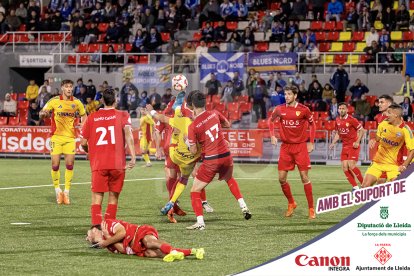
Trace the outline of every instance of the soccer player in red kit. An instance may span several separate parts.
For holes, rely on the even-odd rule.
[[[92,225],[99,225],[102,221],[101,207],[103,199],[104,193],[109,192],[108,203],[104,218],[107,219],[115,219],[117,210],[118,199],[124,183],[125,173],[125,169],[132,169],[135,165],[136,158],[130,118],[127,112],[115,110],[115,92],[111,89],[107,89],[103,93],[104,108],[97,111],[88,116],[87,120],[82,129],[82,139],[81,144],[85,151],[89,153],[90,164],[92,173],[92,186],[91,184],[92,196],[91,215]],[[125,144],[127,145],[131,158],[130,162],[126,165],[126,149]]]
[[[362,185],[363,178],[362,174],[358,167],[356,167],[356,163],[359,159],[360,147],[360,142],[362,137],[365,133],[364,129],[358,120],[348,115],[348,111],[347,104],[342,102],[338,104],[338,111],[339,115],[336,119],[336,133],[330,146],[329,145],[329,149],[333,149],[340,138],[343,144],[342,148],[341,157],[342,168],[346,177],[352,186],[354,190],[359,188],[355,179],[355,176]]]
[[[285,93],[286,104],[277,106],[272,113],[269,119],[269,125],[272,145],[277,145],[277,139],[274,130],[274,120],[278,120],[280,124],[280,138],[282,142],[278,164],[279,181],[281,185],[282,190],[288,201],[288,208],[285,214],[286,217],[291,217],[297,205],[292,195],[289,183],[287,181],[288,171],[292,171],[297,165],[303,185],[308,204],[309,212],[309,218],[313,219],[316,217],[314,209],[314,204],[312,190],[312,185],[308,177],[308,171],[311,167],[309,153],[313,151],[314,147],[315,125],[311,111],[305,106],[297,102],[298,87],[289,85],[284,87]],[[307,144],[308,136],[307,131],[309,127],[310,133],[310,143]]]
[[[203,259],[204,255],[204,249],[200,248],[186,249],[174,248],[168,243],[159,239],[157,230],[152,225],[138,225],[119,220],[110,219],[106,219],[101,223],[100,227],[93,227],[88,231],[86,240],[92,244],[92,247],[98,248],[107,248],[110,252],[131,255],[136,255],[140,257],[161,258],[167,262],[171,262],[175,260],[182,260],[185,256],[194,255],[198,259]]]
[[[206,99],[204,93],[198,92],[191,97],[191,100],[195,115],[195,119],[188,128],[188,141],[191,153],[194,154],[199,151],[199,146],[201,146],[203,160],[195,176],[191,192],[191,200],[193,209],[197,218],[197,222],[193,225],[186,228],[190,230],[204,230],[205,226],[201,197],[201,192],[214,178],[216,174],[219,174],[219,180],[225,180],[231,192],[238,202],[245,219],[249,220],[252,216],[242,196],[237,182],[233,177],[233,160],[227,142],[224,138],[219,117],[213,112],[205,110]]]

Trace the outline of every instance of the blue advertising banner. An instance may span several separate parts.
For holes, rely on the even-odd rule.
[[[137,64],[124,67],[123,72],[124,78],[130,78],[132,83],[139,89],[158,88],[165,88],[171,86],[171,78],[172,68],[171,64],[159,63],[155,64]]]
[[[414,53],[408,53],[404,55],[404,75],[408,74],[410,77],[414,77]]]
[[[276,71],[280,72],[284,72],[287,74],[291,74],[293,75],[296,71],[297,58],[297,54],[293,53],[248,53],[248,70],[254,69],[258,72],[272,72]]]
[[[240,78],[243,78],[243,74],[245,70],[244,63],[245,57],[245,53],[203,53],[199,59],[199,62],[201,66],[200,71],[200,83],[206,83],[210,78],[210,73],[215,73],[218,80],[222,83],[232,79],[235,71],[239,72]]]

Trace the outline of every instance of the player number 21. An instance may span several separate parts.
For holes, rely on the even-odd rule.
[[[106,128],[104,127],[98,127],[96,130],[97,134],[99,131],[100,135],[100,136],[98,140],[97,145],[106,145],[108,144],[108,140],[105,139],[106,136],[108,131],[110,132],[110,144],[115,144],[115,137],[114,126],[110,126]]]
[[[214,140],[218,138],[218,133],[219,131],[218,124],[215,124],[215,125],[205,132],[210,138],[213,143],[214,141]],[[213,135],[213,134],[215,130],[215,135]]]

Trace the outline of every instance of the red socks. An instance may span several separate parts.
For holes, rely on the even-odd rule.
[[[178,180],[175,178],[168,178],[167,182],[166,180],[166,185],[168,193],[169,193],[169,194],[170,199],[173,193],[174,193],[175,187],[175,182]]]
[[[171,180],[171,184],[172,183],[170,192],[169,199],[171,199],[175,191],[177,185],[179,181],[179,179],[173,179],[174,181]]]
[[[233,177],[227,181],[227,184],[231,192],[236,199],[237,200],[241,198],[242,198],[242,196],[237,182]]]
[[[206,192],[204,188],[201,192],[200,197],[202,202],[207,201],[206,196]]]
[[[294,203],[294,199],[292,194],[291,191],[290,186],[288,182],[285,182],[285,183],[281,185],[282,190],[284,194],[287,199],[289,204],[293,204]]]
[[[354,176],[351,171],[347,170],[349,171],[344,171],[344,173],[349,182],[352,186],[352,187],[356,187],[357,185],[356,181],[355,180]]]
[[[191,253],[191,249],[187,249],[173,248],[170,244],[166,243],[165,243],[160,246],[160,250],[165,254],[167,255],[168,254],[173,250],[184,253],[184,256],[189,256]]]
[[[356,168],[352,169],[352,171],[355,175],[360,183],[362,184],[363,180],[363,177],[361,172],[358,167],[354,167]]]
[[[310,181],[309,183],[305,184],[304,185],[304,189],[305,193],[308,203],[308,207],[310,208],[314,208],[313,196],[312,191],[312,185]]]
[[[171,250],[176,250],[176,251],[184,253],[184,256],[188,256],[191,255],[191,249],[186,249],[174,248]]]
[[[201,216],[203,216],[203,211],[202,202],[200,197],[201,193],[199,192],[191,192],[191,201],[193,209],[195,213],[196,217]]]
[[[108,204],[105,214],[105,219],[116,219],[117,208],[117,204]]]
[[[92,225],[100,225],[102,221],[101,206],[102,205],[96,204],[92,204],[91,207],[90,211],[91,213],[91,221]]]

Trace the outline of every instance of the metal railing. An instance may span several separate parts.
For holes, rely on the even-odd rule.
[[[5,42],[1,49],[3,52],[9,46],[11,46],[13,54],[15,52],[18,45],[37,45],[37,51],[40,52],[41,50],[41,46],[44,45],[56,44],[55,48],[52,48],[52,52],[59,47],[60,51],[62,50],[66,51],[66,44],[70,43],[70,39],[71,31],[46,31],[48,32],[40,31],[31,31],[27,32],[17,31],[15,32],[8,32],[5,34],[0,35],[0,43],[1,41]],[[51,40],[47,39],[44,39],[47,35],[51,35]],[[57,38],[55,41],[55,37]]]

